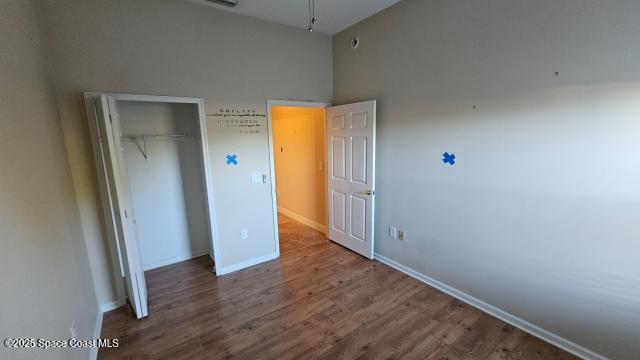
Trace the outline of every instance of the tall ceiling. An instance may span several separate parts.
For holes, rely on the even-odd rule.
[[[315,15],[317,22],[313,30],[332,35],[337,33],[362,20],[400,1],[401,0],[315,0]],[[186,0],[191,2],[239,14],[258,18],[282,24],[294,26],[306,29],[309,24],[308,0],[238,0],[238,5],[234,8],[213,3],[206,0]]]

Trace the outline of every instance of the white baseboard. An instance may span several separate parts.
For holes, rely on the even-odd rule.
[[[595,360],[607,360],[607,358],[599,354],[584,347],[537,326],[529,322],[491,305],[468,294],[445,284],[382,255],[375,253],[374,258],[379,261],[408,275],[435,288],[456,298],[476,308],[543,340],[584,359]]]
[[[126,301],[122,300],[118,300],[106,303],[100,305],[100,309],[102,313],[104,313],[118,308],[124,305]]]
[[[95,329],[94,327],[93,339],[99,339],[101,335],[101,331],[103,319],[103,311],[100,309],[97,314],[96,318]],[[92,347],[90,350],[90,359],[93,360],[97,360],[98,356],[99,348],[97,347]]]
[[[232,265],[226,267],[220,268],[215,268],[217,276],[223,275],[243,269],[252,266],[268,261],[278,258],[279,254],[275,253],[270,254],[253,259]]]
[[[154,269],[165,266],[184,261],[189,260],[193,258],[205,255],[210,254],[210,249],[195,251],[191,255],[185,256],[169,259],[159,261],[143,265],[143,270],[145,271]]]
[[[319,223],[313,220],[307,218],[299,214],[285,208],[278,206],[278,212],[279,212],[303,224],[323,233],[326,234],[326,226]]]

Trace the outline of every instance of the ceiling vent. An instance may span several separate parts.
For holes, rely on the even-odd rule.
[[[238,0],[208,0],[206,1],[223,5],[230,7],[234,7],[238,4]]]

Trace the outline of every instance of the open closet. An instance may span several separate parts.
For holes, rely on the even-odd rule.
[[[125,281],[119,295],[128,299],[138,318],[148,315],[147,298],[144,271],[205,255],[215,258],[214,213],[207,145],[203,101],[199,98],[185,98],[116,94],[85,93],[85,97],[108,234],[111,239],[114,267],[119,268]]]
[[[126,165],[142,265],[145,271],[210,253],[207,223],[202,154],[200,145],[201,137],[198,124],[197,109],[191,104],[125,101],[120,101],[118,105],[124,148],[124,159]]]

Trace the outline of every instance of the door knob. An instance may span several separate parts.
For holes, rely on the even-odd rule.
[[[368,195],[374,195],[375,193],[375,191],[371,190],[368,190],[361,192],[361,194]]]

